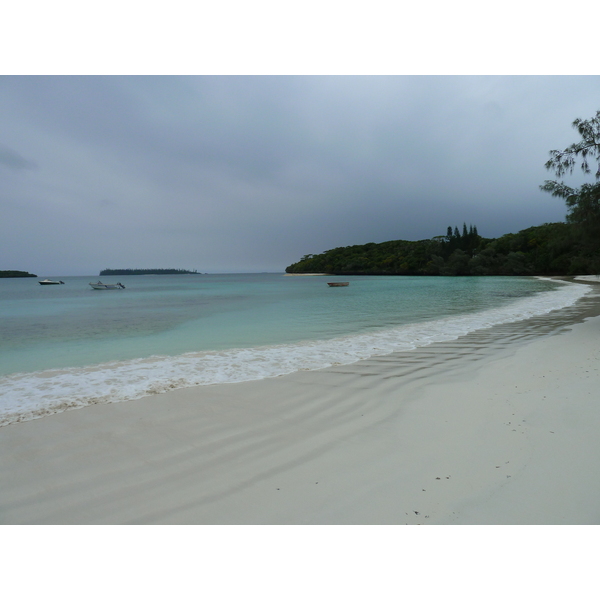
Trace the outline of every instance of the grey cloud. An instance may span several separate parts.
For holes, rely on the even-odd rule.
[[[11,170],[0,191],[0,200],[11,207],[12,230],[18,224],[10,250],[16,262],[48,261],[48,273],[89,272],[108,266],[192,266],[201,270],[280,270],[304,254],[320,252],[331,247],[400,238],[420,239],[445,233],[447,226],[473,222],[482,234],[490,237],[564,217],[564,203],[540,192],[537,186],[549,176],[543,166],[549,149],[565,147],[576,138],[570,124],[574,118],[591,116],[597,109],[599,77],[215,77],[168,77],[0,77],[0,137],[8,148],[19,148],[19,153],[0,156]],[[52,224],[67,251],[32,252],[27,238],[35,232],[42,244],[46,224]],[[24,179],[17,171],[36,166],[26,155],[45,166]],[[96,244],[93,232],[102,226],[107,238]],[[31,222],[44,214],[44,224]],[[17,263],[0,268],[20,268]]]
[[[26,159],[17,152],[0,144],[0,164],[14,170],[33,170],[38,168],[38,164],[33,161]]]

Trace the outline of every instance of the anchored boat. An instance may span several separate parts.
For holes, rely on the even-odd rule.
[[[100,281],[96,282],[98,283],[89,283],[89,284],[93,289],[100,290],[123,289],[125,289],[125,286],[120,283],[112,284],[107,284],[103,283]]]
[[[64,282],[62,281],[57,281],[46,279],[37,282],[41,285],[57,285],[64,284]]]
[[[328,286],[333,287],[344,287],[349,285],[349,282],[328,282]]]

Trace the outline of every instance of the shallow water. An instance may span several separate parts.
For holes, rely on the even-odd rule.
[[[238,275],[137,276],[106,278],[106,282],[123,282],[125,290],[92,290],[87,283],[98,278],[60,277],[66,285],[40,287],[35,279],[6,279],[0,281],[0,424],[97,402],[121,401],[180,387],[272,377],[302,369],[316,369],[455,338],[466,333],[498,323],[516,321],[570,305],[587,291],[588,286],[524,277],[449,278],[435,277],[346,277],[349,287],[328,288],[327,277],[292,277],[279,274]]]

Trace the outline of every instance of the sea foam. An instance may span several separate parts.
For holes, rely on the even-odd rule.
[[[0,426],[32,419],[92,404],[122,402],[185,387],[248,381],[280,376],[302,370],[314,370],[336,365],[344,365],[375,356],[410,350],[437,342],[449,341],[476,330],[526,319],[572,305],[592,288],[585,285],[565,283],[560,288],[518,300],[508,305],[475,313],[438,319],[334,339],[231,350],[187,353],[176,356],[160,356],[81,367],[15,374],[0,378]]]

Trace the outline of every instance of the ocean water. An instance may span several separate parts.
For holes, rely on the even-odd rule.
[[[300,370],[312,370],[452,339],[474,330],[526,318],[571,305],[589,290],[587,286],[529,277],[346,277],[349,287],[329,288],[326,281],[337,279],[317,276],[286,276],[282,274],[247,274],[239,275],[191,275],[110,277],[105,282],[123,282],[125,290],[92,290],[88,283],[98,277],[59,277],[66,285],[39,286],[36,279],[0,279],[0,426],[94,403],[124,401],[181,387],[253,380],[278,376]]]

